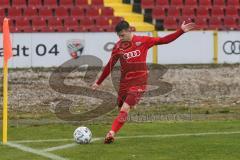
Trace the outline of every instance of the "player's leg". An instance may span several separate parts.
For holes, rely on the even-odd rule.
[[[114,135],[118,132],[127,120],[129,112],[130,112],[131,107],[132,106],[128,105],[125,101],[122,106],[118,115],[114,121],[112,125],[111,131],[113,134]]]
[[[127,120],[130,109],[135,109],[138,103],[144,92],[144,91],[140,90],[142,91],[134,91],[128,92],[123,104],[120,110],[119,114],[115,120],[114,121],[112,125],[112,127],[110,133],[111,134],[114,136],[121,128]]]
[[[143,92],[133,91],[132,93],[131,91],[123,94],[119,94],[118,100],[118,104],[121,106],[120,111],[118,115],[112,124],[112,128],[111,129],[108,133],[105,139],[105,143],[111,143],[114,141],[114,137],[115,135],[122,127],[127,120],[128,116],[128,114],[131,108],[135,107],[136,105],[139,101],[141,96],[142,96]]]
[[[125,101],[122,106],[118,115],[113,122],[112,125],[111,129],[106,136],[104,143],[112,143],[114,141],[114,137],[115,135],[122,127],[127,120],[129,111],[130,111],[131,107],[132,106],[128,105]]]
[[[143,86],[135,86],[126,91],[122,91],[120,90],[118,98],[118,106],[121,107],[118,115],[114,121],[111,129],[108,133],[105,139],[105,143],[111,143],[114,141],[114,137],[115,135],[121,128],[127,120],[128,116],[128,114],[131,108],[136,107],[136,105],[139,101],[143,94],[146,86],[145,85]]]

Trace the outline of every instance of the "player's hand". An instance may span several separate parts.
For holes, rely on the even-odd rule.
[[[181,29],[185,32],[187,32],[196,28],[196,24],[192,22],[190,22],[186,24],[186,22],[184,21],[181,26]]]
[[[95,90],[100,87],[99,86],[97,83],[95,83],[90,87],[94,90]]]

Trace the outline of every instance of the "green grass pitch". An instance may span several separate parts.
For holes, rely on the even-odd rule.
[[[79,126],[67,124],[62,124],[35,126],[29,126],[9,127],[9,145],[0,145],[0,160],[46,160],[50,159],[63,160],[147,160],[145,159],[154,160],[240,160],[240,154],[239,150],[240,146],[240,121],[193,121],[191,122],[169,122],[137,123],[127,123],[118,134],[119,139],[116,139],[115,143],[109,145],[103,144],[103,138],[110,127],[110,125],[87,125],[91,130],[93,134],[93,140],[92,144],[82,145],[75,144],[72,138],[72,132]]]

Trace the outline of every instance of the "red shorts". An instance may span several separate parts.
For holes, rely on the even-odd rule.
[[[135,106],[139,101],[144,93],[146,89],[146,88],[145,84],[144,86],[134,86],[127,89],[121,89],[120,87],[118,94],[117,104],[120,109],[125,101],[125,103],[126,103],[131,107]]]

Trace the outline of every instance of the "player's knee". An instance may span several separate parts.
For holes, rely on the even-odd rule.
[[[123,111],[128,113],[130,111],[131,107],[130,105],[124,102],[122,106],[120,111]]]

